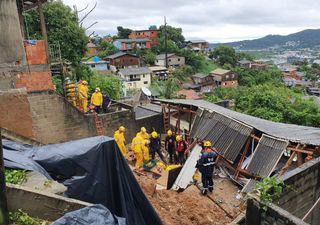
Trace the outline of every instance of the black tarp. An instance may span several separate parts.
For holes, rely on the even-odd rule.
[[[35,147],[24,145],[9,141],[3,140],[5,164],[6,167],[40,171],[47,176],[48,172],[52,178],[63,183],[68,188],[65,194],[69,197],[97,204],[103,204],[115,215],[126,218],[128,225],[147,225],[151,224],[155,225],[162,224],[162,222],[144,194],[131,171],[126,161],[119,150],[113,138],[99,136],[60,144],[56,144],[39,147]]]
[[[115,216],[106,208],[102,205],[98,204],[100,205],[95,205],[83,208],[66,214],[61,218],[52,223],[52,225],[80,225],[78,224],[85,225],[126,225],[125,218],[120,218]]]

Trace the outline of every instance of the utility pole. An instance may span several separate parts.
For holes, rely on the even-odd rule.
[[[167,27],[166,16],[164,16],[164,23],[165,37],[165,67],[168,68],[168,59],[167,44]]]
[[[8,210],[7,206],[6,191],[5,175],[4,170],[3,150],[2,147],[1,130],[0,131],[0,224],[8,225],[9,223]]]

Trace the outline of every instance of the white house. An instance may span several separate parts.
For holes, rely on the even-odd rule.
[[[167,54],[168,62],[168,66],[176,67],[179,66],[184,66],[185,64],[185,57],[177,56],[178,55],[171,53],[173,54]],[[161,54],[156,56],[155,65],[160,66],[166,66],[166,61],[165,54]]]
[[[136,68],[129,68],[119,69],[118,75],[119,75],[123,82],[124,86],[125,97],[126,95],[127,97],[127,91],[131,89],[140,89],[143,87],[149,87],[151,83],[151,75],[152,71],[149,68],[145,67],[140,67]]]

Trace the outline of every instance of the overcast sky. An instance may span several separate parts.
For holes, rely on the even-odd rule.
[[[167,16],[167,21],[169,25],[181,27],[186,38],[194,39],[196,38],[205,39],[211,42],[225,42],[238,40],[259,38],[269,34],[288,34],[300,31],[309,28],[320,28],[320,0],[63,0],[67,5],[71,6],[76,5],[78,10],[82,9],[88,4],[90,5],[86,11],[79,13],[80,19],[97,1],[97,7],[84,22],[85,26],[88,26],[97,20],[98,24],[89,29],[88,33],[94,31],[100,35],[115,34],[117,25],[134,29],[145,29],[152,25],[159,25],[163,24],[163,16]]]

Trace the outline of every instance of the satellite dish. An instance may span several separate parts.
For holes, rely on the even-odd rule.
[[[141,89],[144,94],[149,97],[153,96],[152,95],[151,91],[147,88],[146,87],[142,87]]]

